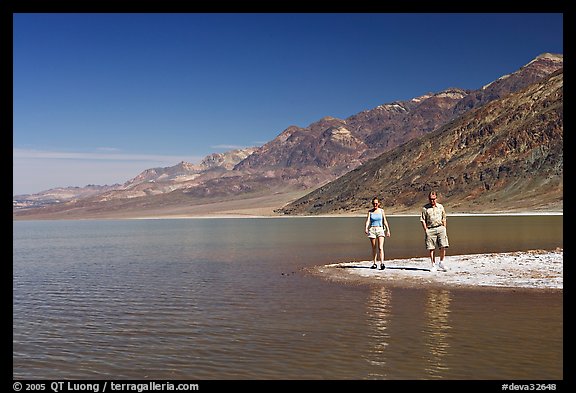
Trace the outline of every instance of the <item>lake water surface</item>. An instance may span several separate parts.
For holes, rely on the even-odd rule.
[[[73,221],[13,221],[13,377],[20,379],[520,379],[563,379],[563,291],[420,288],[350,285],[330,282],[304,273],[302,267],[370,258],[370,244],[363,232],[364,217],[316,218],[247,218]],[[563,247],[562,216],[465,216],[448,218],[449,255]],[[390,216],[392,237],[386,240],[386,259],[425,256],[422,230],[417,216]]]

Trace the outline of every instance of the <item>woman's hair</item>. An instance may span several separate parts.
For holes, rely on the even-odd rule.
[[[380,198],[376,197],[373,197],[371,201],[371,202],[373,205],[375,201],[378,201],[378,207],[380,204]]]

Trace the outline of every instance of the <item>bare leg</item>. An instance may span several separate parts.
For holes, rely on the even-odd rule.
[[[378,237],[378,248],[379,256],[381,264],[381,269],[383,265],[384,267],[384,244],[385,238],[383,237]]]
[[[440,260],[438,266],[441,270],[446,271],[448,270],[444,264],[443,262],[445,258],[446,253],[446,249],[445,247],[441,247],[439,252],[440,258]]]
[[[435,263],[435,249],[431,249],[433,250],[429,250],[430,259],[433,266]]]
[[[444,247],[442,248],[440,248],[440,253],[439,253],[440,258],[440,262],[442,262],[444,260],[446,253],[446,248]]]
[[[370,240],[372,248],[372,260],[374,265],[376,264],[377,256],[377,239],[370,238]]]

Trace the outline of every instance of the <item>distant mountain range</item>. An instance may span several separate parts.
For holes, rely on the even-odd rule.
[[[559,70],[543,80],[524,89],[470,111],[433,132],[412,140],[384,154],[279,210],[285,214],[320,214],[357,211],[361,207],[367,208],[373,196],[378,196],[386,207],[394,211],[411,211],[417,205],[426,203],[427,192],[434,188],[440,192],[442,201],[453,212],[471,212],[561,210],[563,201],[563,71]]]
[[[475,91],[452,88],[403,101],[387,103],[344,119],[326,117],[304,128],[291,126],[263,146],[209,155],[198,165],[182,162],[172,167],[149,169],[121,185],[58,188],[36,194],[14,196],[14,218],[61,218],[135,216],[177,211],[184,214],[189,206],[204,206],[206,213],[219,212],[212,204],[223,201],[242,201],[243,206],[261,202],[265,195],[275,195],[277,214],[310,214],[348,212],[367,209],[367,199],[380,194],[393,211],[411,211],[422,202],[422,193],[433,187],[443,193],[444,203],[457,210],[474,212],[562,209],[563,139],[563,55],[543,54],[513,73],[502,77]]]

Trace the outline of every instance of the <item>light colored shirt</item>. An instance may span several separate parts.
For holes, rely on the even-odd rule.
[[[443,221],[446,220],[446,215],[445,210],[442,204],[438,203],[433,207],[430,203],[425,205],[422,209],[421,218],[420,216],[420,221],[425,223],[427,228],[443,225]]]
[[[378,209],[374,212],[370,212],[370,227],[382,227],[383,225],[383,217],[382,210]]]

